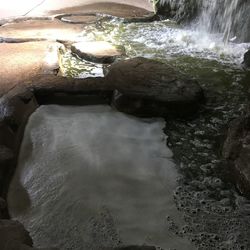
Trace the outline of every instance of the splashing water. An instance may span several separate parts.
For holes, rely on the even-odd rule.
[[[212,1],[203,1],[202,4],[203,5],[201,14],[198,20],[198,26],[199,30],[205,30],[209,32],[215,31],[224,33],[223,34],[223,41],[227,44],[230,40],[234,40],[236,39],[235,34],[234,34],[232,29],[234,25],[238,20],[239,22],[239,17],[242,13],[242,12],[239,8],[240,1],[238,0],[226,1],[220,1],[220,3],[217,3],[219,2],[214,0]],[[219,14],[218,8],[222,9],[220,14]]]

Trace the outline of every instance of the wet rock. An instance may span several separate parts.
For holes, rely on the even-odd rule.
[[[107,80],[113,84],[116,90],[113,97],[113,105],[120,111],[141,116],[177,116],[182,117],[195,114],[204,100],[203,92],[197,81],[190,78],[166,64],[156,61],[140,57],[124,61],[117,62],[110,67],[110,70],[107,76]]]
[[[63,22],[74,24],[89,24],[94,23],[98,21],[98,16],[96,14],[92,13],[77,13],[75,14],[66,14],[58,15],[57,18],[58,18]]]
[[[244,55],[243,67],[244,66],[246,68],[250,68],[250,48]]]
[[[14,144],[13,145],[14,139],[14,135],[13,131],[11,131],[10,127],[5,123],[4,122],[0,122],[0,145],[4,145],[8,147],[9,148],[13,148]],[[1,115],[0,115],[1,117],[3,116]]]
[[[114,62],[116,58],[122,55],[122,52],[120,51],[114,46],[109,43],[102,41],[99,41],[95,42],[84,42],[76,43],[71,46],[71,51],[75,54],[79,56],[79,57],[88,61],[90,61],[98,63],[110,63]]]
[[[13,132],[17,132],[19,128],[23,128],[27,119],[32,112],[38,107],[38,105],[34,96],[33,93],[25,88],[19,87],[21,88],[17,87],[10,91],[0,99],[0,121],[1,121],[7,124]]]
[[[197,16],[198,12],[199,2],[196,0],[182,0],[174,1],[165,0],[161,1],[157,1],[156,6],[156,10],[157,14],[159,14],[165,16],[169,18],[172,18],[178,22],[189,22],[195,18]]]
[[[37,75],[47,73],[54,74],[54,70],[59,67],[57,63],[58,59],[56,49],[61,45],[57,43],[51,42],[26,42],[22,43],[0,43],[0,60],[3,62],[0,69],[0,74],[1,78],[0,85],[0,97],[11,89],[17,85],[24,85],[27,80]]]
[[[242,193],[248,197],[250,197],[250,115],[237,119],[230,123],[226,139],[223,148],[223,156],[228,162],[232,170],[232,175],[233,180],[238,188]]]
[[[6,202],[3,198],[0,197],[0,219],[4,219],[6,216],[7,203]]]
[[[15,23],[9,23],[4,25],[0,27],[0,31],[1,37],[7,38],[28,39],[26,38],[40,39],[55,40],[59,39],[64,40],[76,38],[82,31],[82,26],[77,24],[71,25],[60,21],[60,20],[55,19],[53,20],[29,20],[21,22]]]
[[[3,145],[0,145],[0,163],[2,163],[6,161],[14,158],[14,154],[12,150]]]
[[[0,220],[0,249],[26,249],[24,248],[17,248],[9,247],[14,243],[18,245],[22,245],[23,244],[28,246],[32,246],[32,240],[29,235],[29,234],[25,229],[23,225],[17,221],[5,220]]]

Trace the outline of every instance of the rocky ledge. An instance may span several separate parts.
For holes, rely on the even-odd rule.
[[[246,196],[250,198],[250,114],[235,120],[230,123],[226,139],[223,148],[223,156],[227,161],[231,171],[232,175],[232,179],[240,192]]]
[[[250,69],[250,49],[244,54],[244,58],[243,63],[242,63],[244,68],[249,69]]]

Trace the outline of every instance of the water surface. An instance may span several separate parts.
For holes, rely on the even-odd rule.
[[[169,217],[174,218],[179,224],[183,223],[173,200],[173,194],[178,176],[172,157],[172,153],[166,146],[166,137],[163,132],[165,122],[160,119],[140,119],[120,113],[107,106],[97,106],[75,107],[50,105],[52,106],[41,106],[31,117],[26,128],[19,158],[17,170],[10,186],[8,198],[9,210],[12,218],[21,221],[30,232],[36,247],[42,247],[55,246],[61,249],[97,249],[124,244],[144,244],[160,246],[165,249],[193,249],[188,241],[173,234],[169,229],[172,225]]]

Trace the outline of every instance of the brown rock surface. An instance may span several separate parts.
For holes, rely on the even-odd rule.
[[[7,38],[16,38],[21,39],[19,38],[25,39],[29,38],[36,39],[47,39],[54,40],[58,39],[63,40],[68,40],[76,38],[82,31],[82,25],[72,24],[66,23],[56,19],[54,20],[31,20],[15,23],[10,23],[0,27],[0,37]]]
[[[55,59],[51,58],[54,52],[50,52],[51,48],[59,46],[57,43],[45,42],[26,42],[28,43],[14,44],[4,43],[0,44],[0,59],[2,63],[0,70],[0,96],[7,92],[17,84],[23,84],[26,80],[31,78],[38,74],[45,72],[50,72],[52,73],[54,69],[58,67],[58,66],[51,62]]]
[[[156,61],[140,57],[124,61],[120,61],[111,65],[107,77],[107,81],[111,82],[116,90],[113,100],[113,104],[121,111],[127,113],[145,116],[182,116],[191,115],[195,113],[204,99],[203,92],[196,80],[194,80],[178,71],[166,64]]]
[[[72,2],[72,1],[67,0],[63,2],[59,0],[54,0],[52,5],[48,2],[47,6],[45,5],[38,9],[30,13],[31,15],[35,15],[43,13],[51,14],[68,13],[91,12],[96,12],[108,14],[121,17],[131,17],[142,16],[149,13],[153,11],[152,5],[149,1],[145,0],[108,0],[110,1],[102,0],[81,0]]]
[[[110,63],[114,62],[116,58],[122,55],[122,52],[117,49],[116,47],[109,43],[104,41],[97,41],[95,42],[84,42],[76,43],[72,44],[71,49],[73,53],[77,55],[81,58],[86,60],[98,63]]]

